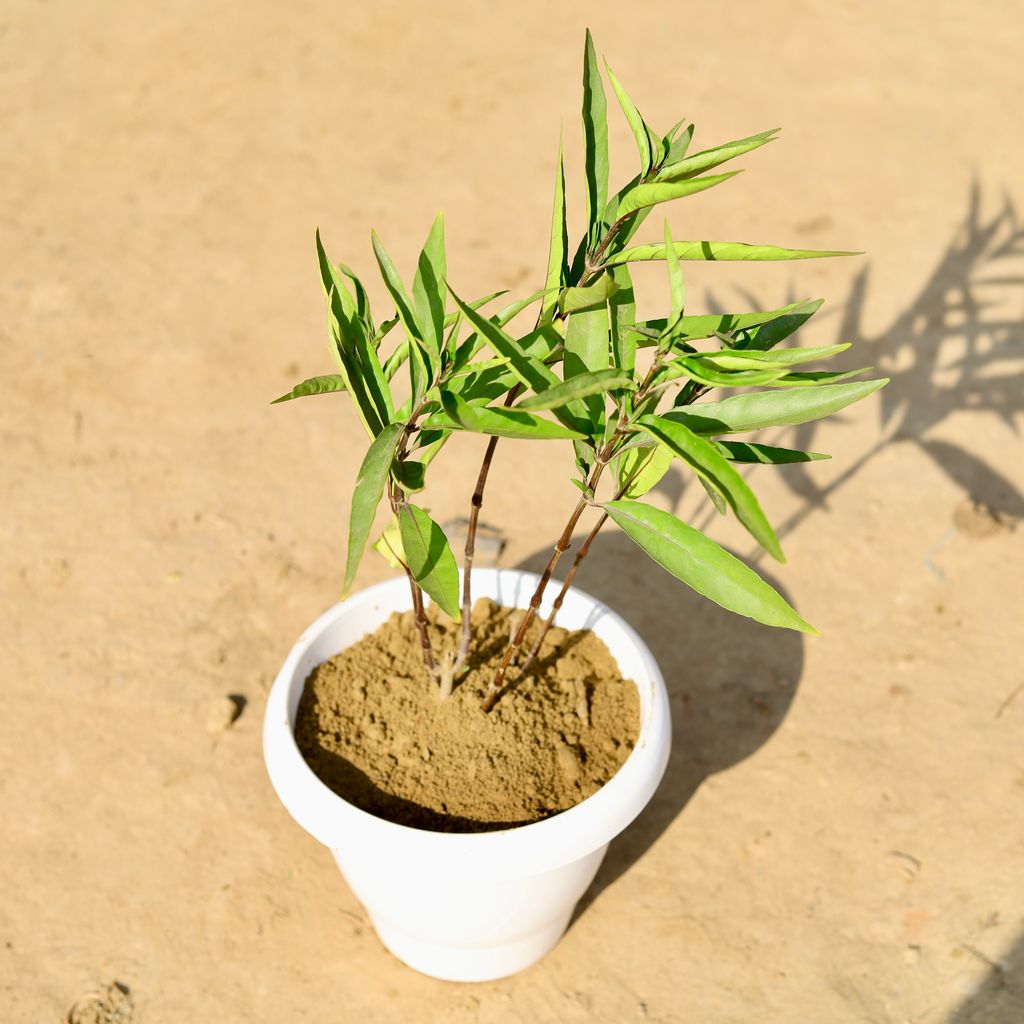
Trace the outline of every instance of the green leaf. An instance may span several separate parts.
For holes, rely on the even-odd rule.
[[[806,348],[780,349],[776,348],[766,351],[738,349],[694,354],[693,359],[726,370],[767,369],[783,368],[805,362],[828,358],[850,348],[850,343]]]
[[[703,171],[711,169],[729,160],[758,148],[776,139],[781,129],[776,129],[733,141],[693,155],[679,161],[666,164],[656,176],[658,182],[672,182],[695,175]]]
[[[635,368],[635,356],[637,341],[635,334],[629,329],[634,322],[636,313],[634,292],[629,267],[624,265],[612,269],[610,273],[617,286],[617,291],[609,299],[609,323],[611,338],[611,346],[614,365],[628,373],[632,374]]]
[[[660,482],[669,468],[675,456],[671,450],[659,444],[655,444],[630,448],[621,454],[618,460],[617,482],[619,490],[630,480],[629,486],[622,496],[626,498],[638,498],[647,493]]]
[[[698,475],[698,479],[715,509],[719,515],[725,515],[728,508],[727,500],[719,489],[705,477]]]
[[[863,367],[856,369],[839,372],[814,371],[790,373],[773,381],[771,387],[808,387],[825,384],[832,384],[858,376],[873,368],[871,367]]]
[[[558,304],[562,313],[567,315],[603,307],[610,297],[614,295],[619,288],[612,275],[604,274],[593,284],[583,287],[571,287],[563,289],[558,297]]]
[[[579,375],[549,388],[540,394],[534,395],[519,402],[514,408],[524,410],[535,411],[553,409],[567,404],[580,398],[624,388],[635,389],[631,375],[616,369],[607,369]]]
[[[569,319],[566,332],[563,374],[565,380],[587,373],[606,369],[610,366],[609,323],[609,308],[605,306],[595,310],[575,313]],[[603,427],[604,401],[600,396],[592,395],[585,400],[587,425],[590,433],[597,435]]]
[[[587,203],[588,241],[590,246],[596,245],[603,230],[602,215],[607,199],[609,164],[607,132],[607,104],[591,34],[588,28],[586,35],[584,55],[582,115],[585,147],[584,154]]]
[[[398,315],[405,329],[410,343],[409,352],[410,375],[414,405],[421,398],[432,382],[427,367],[427,360],[414,341],[423,341],[424,335],[401,279],[393,262],[376,233],[372,231],[371,238],[376,258],[385,284],[396,304]]]
[[[433,413],[422,422],[424,428],[461,429],[476,433],[536,440],[579,438],[585,436],[559,424],[527,412],[497,407],[472,407],[448,391],[441,391],[443,410]]]
[[[662,566],[693,589],[725,608],[765,624],[815,634],[816,630],[793,610],[777,592],[746,565],[699,531],[681,522],[669,513],[638,501],[618,500],[603,505],[611,518],[636,544]]]
[[[449,286],[454,301],[481,337],[498,355],[507,359],[512,370],[525,385],[539,392],[558,382],[557,376],[540,360],[531,355],[497,325],[465,304]]]
[[[401,505],[399,512],[399,528],[407,564],[415,580],[443,611],[457,623],[461,617],[459,598],[460,588],[459,571],[448,541],[441,529],[426,512],[413,504]]]
[[[669,274],[671,305],[668,323],[675,327],[682,316],[685,305],[685,282],[683,272],[678,257],[675,252],[672,242],[669,221],[665,219],[664,226],[666,261]]]
[[[700,361],[696,356],[687,355],[666,366],[667,371],[670,367],[685,374],[693,380],[703,385],[713,387],[749,387],[773,384],[784,376],[786,372],[784,368],[770,368],[757,370],[731,371],[718,370],[714,365]],[[670,371],[658,378],[660,383],[679,375]]]
[[[764,323],[752,327],[744,333],[746,338],[738,339],[737,347],[743,350],[768,350],[792,335],[810,319],[821,305],[820,301],[804,303]]]
[[[791,426],[815,420],[831,414],[868,396],[888,383],[888,378],[867,381],[781,391],[768,391],[732,396],[718,402],[708,402],[667,413],[665,417],[684,424],[697,434],[737,433],[775,426]]]
[[[618,212],[621,216],[665,202],[701,192],[736,176],[739,170],[718,175],[691,179],[675,183],[661,183],[639,184],[622,198]]]
[[[440,368],[440,354],[444,344],[446,259],[443,215],[439,213],[434,221],[418,260],[417,270],[413,282],[413,304],[417,323],[423,332],[422,336],[435,380]]]
[[[685,118],[677,122],[664,138],[664,145],[667,151],[664,163],[667,167],[683,159],[689,147],[694,131],[694,125],[690,124],[677,138],[676,132],[685,122]]]
[[[383,373],[386,380],[390,381],[401,366],[408,359],[410,342],[408,338],[404,338],[396,347],[386,360],[383,366]]]
[[[404,460],[393,464],[393,475],[406,493],[421,491],[425,485],[425,465],[422,461]]]
[[[621,108],[633,133],[641,161],[641,177],[646,177],[662,156],[660,139],[653,134],[636,107],[605,60],[605,68]]]
[[[332,357],[341,373],[346,389],[353,398],[357,412],[371,438],[376,437],[381,431],[383,424],[380,413],[367,388],[367,382],[353,345],[345,341],[342,333],[345,328],[332,309],[328,313],[328,325],[331,336],[329,347]],[[333,285],[328,300],[330,305],[334,303],[335,297]]]
[[[764,444],[733,441],[715,441],[715,445],[729,461],[740,463],[755,463],[775,465],[788,464],[830,459],[831,455],[770,446]]]
[[[404,569],[406,565],[397,516],[394,516],[373,546],[374,548],[388,563],[393,569]]]
[[[560,137],[555,193],[553,205],[548,264],[545,286],[547,292],[554,294],[568,282],[568,241],[566,219],[565,182],[562,142]],[[544,303],[541,313],[540,322],[550,322],[554,315],[557,304],[557,299]]]
[[[274,400],[270,404],[276,404],[302,397],[345,391],[346,387],[344,377],[338,374],[331,374],[312,377],[295,386],[291,391]]]
[[[736,242],[692,241],[676,241],[673,246],[679,258],[685,260],[722,261],[774,261],[857,255],[857,252],[803,250],[782,248],[771,245],[758,245]],[[626,249],[606,260],[605,266],[613,266],[629,262],[659,260],[665,259],[665,245],[649,244]]]
[[[349,524],[348,549],[343,592],[347,593],[351,587],[368,538],[376,510],[384,493],[384,488],[399,440],[405,428],[404,423],[391,423],[383,428],[371,445],[361,465],[353,491]]]
[[[682,317],[672,336],[693,339],[710,337],[717,333],[730,333],[743,329],[760,326],[770,322],[788,321],[799,317],[802,325],[821,305],[823,300],[808,300],[786,306],[773,311],[759,312],[691,315]],[[644,321],[634,326],[634,330],[653,338],[663,333],[669,322],[666,318]]]
[[[785,562],[777,536],[765,516],[756,498],[743,478],[713,443],[697,435],[683,424],[658,416],[642,416],[635,425],[657,441],[670,449],[723,496],[742,524],[766,551],[779,562]]]
[[[344,378],[346,387],[351,394],[364,425],[371,436],[376,436],[382,424],[388,423],[393,416],[392,400],[372,339],[372,323],[369,319],[369,307],[362,286],[358,284],[359,304],[354,301],[339,273],[331,265],[317,231],[316,244],[319,268],[329,310],[328,323],[333,342],[330,351]],[[355,277],[345,268],[344,273]]]

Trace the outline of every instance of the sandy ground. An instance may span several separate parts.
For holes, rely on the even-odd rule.
[[[74,1001],[116,980],[128,989],[113,1019],[148,1024],[188,1021],[709,1022],[716,1024],[1017,1024],[1024,1019],[1024,772],[1021,616],[1024,588],[1022,347],[1024,155],[1019,120],[1024,22],[1017,2],[638,4],[371,4],[172,1],[162,4],[7,1],[0,12],[2,257],[0,341],[4,712],[0,717],[0,1020],[17,1024],[59,1021]],[[378,228],[406,273],[436,208],[448,213],[451,278],[464,293],[536,287],[543,262],[559,120],[576,157],[579,56],[586,22],[649,119],[661,127],[688,113],[707,144],[782,124],[783,140],[744,160],[744,178],[674,209],[676,235],[866,249],[866,258],[818,265],[693,267],[689,283],[692,306],[776,304],[791,293],[831,299],[806,341],[852,340],[895,380],[882,399],[796,438],[837,457],[807,472],[754,475],[791,560],[771,575],[824,635],[809,642],[718,613],[659,572],[645,573],[622,535],[605,536],[579,581],[629,616],[661,659],[672,690],[677,739],[667,779],[651,808],[616,844],[574,927],[547,961],[510,981],[465,988],[418,977],[385,953],[326,852],[288,819],[263,774],[259,731],[264,692],[294,637],[339,594],[348,493],[365,442],[344,397],[270,408],[266,402],[302,377],[328,370],[311,236],[319,224],[333,252],[370,274],[369,227]],[[573,502],[564,452],[529,445],[500,449],[484,518],[509,536],[502,564],[534,566]],[[470,440],[447,451],[428,499],[441,519],[463,513],[480,445]],[[680,476],[669,476],[654,499],[701,523],[707,510]],[[233,728],[210,731],[208,720],[228,693],[248,701]],[[628,129],[613,118],[619,177],[633,173]],[[747,553],[742,536],[722,520],[713,535]],[[652,306],[665,289],[659,274],[640,283]],[[362,584],[390,571],[368,557]]]

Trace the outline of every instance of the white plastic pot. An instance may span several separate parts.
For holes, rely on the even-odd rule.
[[[625,677],[635,680],[639,692],[641,724],[637,745],[615,776],[589,799],[549,819],[507,830],[475,834],[453,834],[419,830],[386,821],[349,804],[326,787],[306,764],[294,740],[295,716],[305,681],[311,670],[380,626],[392,612],[409,610],[412,601],[406,579],[398,578],[368,588],[326,612],[306,630],[287,658],[269,694],[264,725],[264,755],[273,787],[296,822],[331,850],[345,878],[366,909],[383,943],[402,961],[427,975],[454,981],[487,981],[520,971],[546,955],[565,931],[574,907],[595,876],[610,840],[632,823],[656,790],[666,766],[671,740],[669,706],[662,676],[647,646],[622,618],[592,597],[571,589],[558,616],[559,625],[571,629],[590,628],[605,642]],[[537,575],[512,570],[480,569],[473,571],[473,597],[489,597],[505,606],[525,608],[538,580]]]

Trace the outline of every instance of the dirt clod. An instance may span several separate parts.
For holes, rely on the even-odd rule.
[[[571,807],[598,790],[617,771],[635,745],[639,724],[639,700],[635,685],[623,679],[608,649],[592,632],[551,629],[528,676],[520,680],[510,671],[513,687],[487,715],[480,704],[509,635],[509,618],[519,614],[482,599],[473,608],[474,644],[468,671],[443,703],[424,669],[411,613],[394,614],[380,629],[311,672],[298,709],[295,739],[316,774],[339,795],[367,811],[403,824],[439,831],[464,832],[496,830],[539,820]],[[434,621],[431,626],[436,651],[452,645],[455,627]],[[540,623],[534,623],[525,647],[528,651]]]

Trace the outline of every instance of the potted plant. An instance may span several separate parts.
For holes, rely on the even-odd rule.
[[[771,586],[708,536],[642,498],[677,459],[697,476],[719,512],[733,514],[768,553],[782,561],[780,543],[738,467],[746,463],[783,464],[827,457],[732,437],[821,418],[873,393],[885,380],[853,380],[865,371],[804,370],[849,346],[780,347],[820,306],[819,300],[736,314],[688,313],[682,263],[703,260],[790,260],[843,254],[731,242],[675,241],[666,223],[658,241],[632,243],[654,207],[719,185],[737,173],[716,168],[775,139],[776,130],[692,152],[693,126],[680,122],[664,135],[652,131],[609,68],[608,79],[636,140],[640,168],[609,197],[605,90],[589,32],[583,54],[586,232],[573,252],[567,245],[565,177],[559,155],[548,266],[538,291],[495,312],[484,311],[501,293],[468,303],[447,276],[443,218],[433,222],[409,291],[376,234],[372,246],[396,313],[377,324],[361,280],[345,265],[331,263],[317,234],[317,250],[336,373],[307,379],[277,401],[347,390],[370,440],[353,492],[344,587],[350,589],[383,500],[393,517],[375,545],[403,575],[359,593],[329,610],[304,633],[284,664],[268,698],[263,744],[270,778],[293,818],[329,847],[388,947],[418,970],[450,980],[480,980],[512,973],[535,961],[556,943],[611,840],[636,817],[661,781],[671,740],[665,683],[647,647],[619,615],[571,586],[598,532],[609,518],[669,573],[724,607],[772,626],[815,632]],[[541,575],[473,567],[474,543],[489,470],[500,437],[573,446],[578,496]],[[472,493],[461,573],[447,537],[417,500],[435,456],[466,431],[490,436]],[[669,301],[665,317],[637,320],[629,266],[652,259],[666,263]],[[554,576],[585,514],[594,519],[560,585]],[[513,330],[512,321],[533,306],[530,330]],[[611,678],[593,683],[600,658],[611,664]],[[706,400],[714,389],[742,389],[726,398]],[[489,810],[467,812],[478,797]]]

